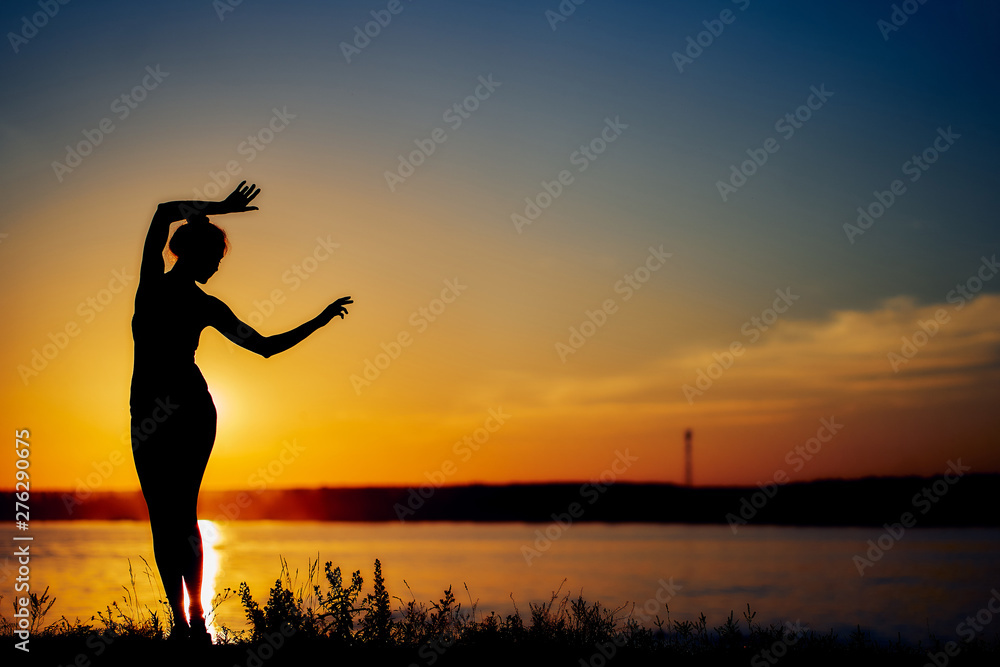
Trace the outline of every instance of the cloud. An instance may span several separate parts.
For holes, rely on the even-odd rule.
[[[783,420],[803,411],[820,412],[830,406],[863,401],[869,406],[938,404],[941,392],[978,392],[998,374],[1000,355],[1000,296],[984,294],[960,308],[946,303],[919,306],[912,297],[903,296],[885,300],[872,310],[839,310],[822,320],[780,319],[753,344],[745,337],[733,341],[743,343],[742,353],[732,356],[727,347],[693,346],[653,360],[642,367],[616,373],[597,373],[581,363],[556,377],[506,371],[500,384],[523,405],[522,409],[538,414],[583,413],[596,416],[628,410],[633,417],[644,413],[664,415],[701,413],[748,423]],[[911,343],[903,360],[894,371],[889,354],[903,355],[905,340]],[[700,391],[689,403],[684,393],[684,385]],[[938,322],[933,336],[920,333],[933,328]]]

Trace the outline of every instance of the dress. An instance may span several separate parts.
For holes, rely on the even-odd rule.
[[[212,323],[221,302],[205,293],[190,280],[186,281],[167,273],[150,284],[140,285],[136,297],[132,328],[134,343],[134,363],[130,397],[132,450],[137,472],[151,518],[159,513],[164,520],[189,520],[196,510],[197,494],[215,440],[217,420],[216,409],[204,378],[196,365],[194,356],[202,329]]]

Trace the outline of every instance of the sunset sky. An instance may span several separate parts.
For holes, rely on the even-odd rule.
[[[891,2],[782,3],[759,0],[668,3],[586,2],[564,17],[557,1],[275,2],[68,3],[33,29],[39,3],[18,0],[2,6],[0,169],[5,206],[0,226],[2,421],[7,432],[31,428],[33,489],[69,490],[100,469],[99,491],[139,488],[127,444],[132,306],[142,243],[157,202],[222,197],[244,178],[262,188],[256,212],[214,218],[230,235],[231,251],[205,289],[266,335],[289,330],[344,294],[355,298],[349,313],[287,353],[265,360],[234,346],[213,330],[204,331],[197,357],[219,409],[219,430],[205,488],[245,488],[272,463],[271,488],[420,484],[447,466],[446,483],[582,480],[598,477],[626,449],[639,459],[619,479],[678,482],[683,479],[682,432],[693,428],[695,484],[756,484],[783,470],[793,479],[941,473],[955,457],[979,472],[999,472],[1000,295],[999,228],[1000,7],[983,1],[929,2],[893,25]],[[802,466],[793,455],[830,419],[843,426]],[[860,206],[873,216],[856,229]]]

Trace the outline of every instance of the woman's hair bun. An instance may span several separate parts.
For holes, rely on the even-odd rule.
[[[224,255],[228,249],[228,240],[224,231],[209,221],[207,216],[198,214],[186,219],[186,223],[177,228],[168,242],[168,247],[172,254],[179,258],[183,256],[199,254]]]

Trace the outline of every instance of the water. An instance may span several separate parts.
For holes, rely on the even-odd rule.
[[[880,638],[916,640],[929,634],[955,637],[957,623],[985,608],[994,589],[1000,589],[1000,531],[993,529],[911,529],[860,577],[852,558],[868,549],[865,542],[881,535],[878,529],[840,528],[743,527],[735,537],[727,526],[575,524],[564,530],[548,527],[556,539],[527,563],[522,547],[533,547],[545,525],[508,524],[256,522],[202,522],[207,544],[204,599],[246,580],[261,607],[280,570],[279,554],[302,579],[309,560],[331,561],[346,574],[359,569],[370,592],[374,558],[380,558],[390,596],[435,602],[450,584],[465,609],[475,600],[481,612],[513,613],[515,604],[526,619],[529,602],[547,602],[556,589],[615,607],[627,602],[653,615],[667,616],[662,603],[672,582],[676,594],[669,601],[670,619],[695,619],[704,611],[710,626],[721,624],[733,609],[739,621],[748,602],[764,623],[799,620],[814,631],[847,633],[858,624]],[[33,591],[49,586],[58,599],[49,616],[86,619],[125,594],[131,560],[140,601],[155,608],[160,595],[156,577],[147,578],[140,556],[153,565],[148,524],[132,522],[34,522]],[[215,621],[232,628],[246,627],[240,602],[232,598],[218,609]]]

